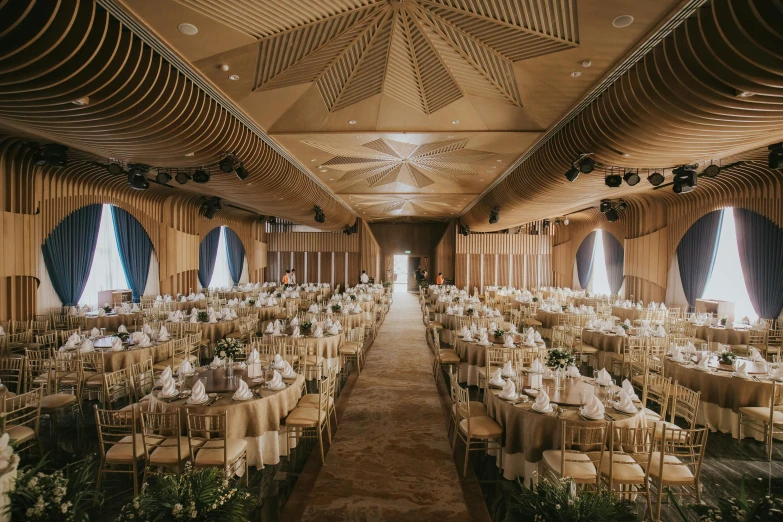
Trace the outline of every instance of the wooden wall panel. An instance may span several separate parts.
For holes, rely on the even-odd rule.
[[[512,260],[512,276],[510,284],[516,288],[523,288],[526,286],[525,271],[525,255],[516,254],[510,256]]]
[[[359,235],[355,234],[347,236],[341,232],[293,232],[291,233],[267,233],[267,242],[269,251],[285,251],[308,252],[312,251],[331,252],[359,252]]]
[[[329,283],[334,285],[334,281],[332,275],[333,262],[333,258],[334,254],[331,252],[322,252],[320,258],[320,274],[319,283]]]
[[[338,252],[334,254],[334,267],[334,289],[339,284],[341,288],[340,290],[341,292],[345,289],[346,283],[346,254],[342,252]]]
[[[509,261],[512,255],[504,254],[498,254],[497,267],[497,277],[496,281],[499,286],[509,286],[511,283],[509,268],[510,270]]]
[[[433,258],[433,264],[432,271],[435,276],[439,272],[443,273],[444,278],[449,279],[454,279],[455,274],[456,238],[457,232],[456,221],[452,219],[436,246]]]
[[[315,252],[307,252],[307,262],[306,277],[305,281],[308,283],[318,283],[318,272],[319,254],[321,253]]]
[[[368,224],[364,221],[360,219],[359,224],[360,252],[359,271],[365,270],[370,278],[374,278],[376,282],[380,282],[385,278],[385,274],[382,268],[381,251],[380,246]]]
[[[496,259],[497,254],[483,254],[483,286],[494,286],[496,283]]]
[[[468,282],[468,278],[467,280],[468,272],[468,254],[455,254],[455,284],[458,288],[462,289],[468,286]]]
[[[482,266],[482,262],[483,254],[477,253],[469,254],[469,265],[468,269],[469,277],[469,291],[472,295],[474,288],[479,288],[480,293],[483,285]]]
[[[352,286],[358,284],[361,271],[360,264],[360,253],[348,253],[348,262],[347,269],[348,267],[347,283]]]
[[[305,274],[305,252],[294,252],[294,262],[292,268],[296,270],[297,276],[297,283],[300,284],[304,282]]]

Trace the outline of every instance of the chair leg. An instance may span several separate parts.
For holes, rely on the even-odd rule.
[[[469,457],[470,441],[470,437],[466,437],[465,461],[464,463],[463,476],[466,477],[468,468]]]
[[[661,482],[659,482],[657,495],[656,504],[655,516],[654,520],[660,520],[660,516],[662,497],[664,488]]]
[[[318,437],[320,449],[322,464],[323,466],[325,463],[324,449],[323,444],[322,430],[319,426],[318,431]]]

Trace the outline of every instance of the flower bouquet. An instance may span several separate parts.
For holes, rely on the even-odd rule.
[[[256,304],[256,300],[250,299],[248,301],[248,305],[250,306],[254,306]]]
[[[219,359],[233,358],[244,352],[244,346],[240,341],[234,338],[226,338],[218,341],[215,346],[215,354]]]
[[[737,358],[736,354],[730,351],[722,351],[719,355],[720,364],[732,366]]]
[[[308,330],[312,328],[312,322],[310,321],[305,321],[301,323],[301,328],[304,329]]]
[[[123,342],[126,342],[130,335],[128,332],[119,332],[115,335]]]
[[[198,318],[199,322],[207,322],[209,319],[208,313],[205,311],[199,311],[198,314]]]
[[[532,300],[534,302],[538,302],[539,300],[539,298],[537,297],[533,297]]]
[[[357,297],[355,294],[351,294],[350,297],[351,300],[354,301],[358,298]]]
[[[107,313],[111,313],[113,310],[111,306],[107,303],[101,308]]]
[[[334,313],[338,313],[341,311],[342,307],[342,305],[338,303],[336,303],[332,305],[331,308]]]
[[[630,326],[629,325],[624,323],[620,323],[621,328],[623,328],[626,332],[630,330]]]
[[[494,335],[498,338],[503,338],[506,332],[502,329],[497,329],[494,331]]]
[[[465,313],[469,316],[473,314],[475,310],[471,307],[468,307]]]
[[[565,369],[575,364],[575,357],[571,351],[556,348],[549,351],[546,363],[549,368],[556,369]]]
[[[720,325],[724,327],[727,325],[728,319],[727,317],[722,317],[720,320]]]

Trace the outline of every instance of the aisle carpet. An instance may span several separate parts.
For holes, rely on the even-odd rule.
[[[425,340],[425,332],[417,299],[414,295],[397,293],[392,307],[367,357],[366,365],[356,383],[323,467],[309,496],[303,520],[326,520],[463,521],[469,518],[454,461],[452,457],[446,433],[447,428],[438,394],[431,372],[431,354]]]

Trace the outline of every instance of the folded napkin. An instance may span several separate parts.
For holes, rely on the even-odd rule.
[[[340,321],[338,320],[334,322],[334,326],[337,328],[338,332],[343,330],[343,328]]]
[[[197,313],[193,313],[190,318],[190,323],[198,323],[198,315]]]
[[[463,341],[470,342],[474,341],[473,340],[470,330],[466,329],[465,330],[463,336]]]
[[[697,369],[701,370],[702,371],[709,371],[711,368],[710,364],[711,358],[712,357],[702,357],[702,358],[697,365]]]
[[[751,347],[749,357],[750,361],[757,362],[761,362],[765,361],[764,357],[762,356],[757,348],[753,347]]]
[[[90,336],[94,338],[98,337],[100,335],[100,331],[99,329],[94,327],[90,332]]]
[[[454,314],[454,310],[452,306],[448,306],[446,310],[446,314],[448,315],[452,315]]]
[[[250,354],[249,355],[247,361],[248,364],[257,364],[261,362],[259,352],[254,348]]]
[[[75,333],[73,333],[68,339],[65,345],[68,348],[75,348],[77,344],[81,344],[81,338],[79,334]]]
[[[313,330],[313,337],[319,338],[323,337],[323,332],[320,326],[316,325],[314,329]]]
[[[146,334],[142,334],[142,335],[137,343],[138,347],[148,347],[152,344],[151,343],[149,336]]]
[[[278,329],[282,326],[280,321],[277,319],[276,318],[273,324],[273,327]]]
[[[479,344],[483,346],[489,345],[490,343],[488,339],[488,335],[485,331],[480,334],[478,345]]]
[[[502,376],[502,368],[498,368],[493,371],[490,381],[490,383],[496,386],[505,386],[505,380]]]
[[[499,395],[501,398],[513,400],[518,398],[518,394],[517,394],[514,382],[509,378],[505,383],[502,390]]]
[[[116,352],[124,350],[123,344],[121,339],[117,337],[112,338],[111,350]]]
[[[216,315],[213,311],[211,314],[210,312],[208,319],[208,323],[212,323],[213,324],[218,322],[217,319]]]
[[[178,395],[178,392],[176,388],[176,384],[174,380],[170,377],[165,381],[163,382],[163,386],[162,390],[158,394],[159,397],[168,398],[174,397]]]
[[[339,330],[337,328],[333,323],[332,325],[329,329],[328,327],[326,334],[327,333],[330,335],[334,335],[339,334]]]
[[[729,320],[730,321],[727,321],[725,328],[728,330],[734,330],[734,322]]]
[[[271,380],[267,383],[269,389],[275,390],[279,390],[285,388],[285,383],[283,382],[281,374],[277,370],[273,370],[273,376]]]
[[[147,335],[152,335],[153,332],[151,326],[148,324],[144,324],[143,329],[142,327],[142,332]]]
[[[81,345],[79,349],[79,352],[85,353],[86,352],[90,352],[94,351],[94,346],[92,342],[88,339],[81,344]]]
[[[615,334],[621,337],[625,337],[628,335],[627,334],[624,328],[623,328],[619,326],[614,329]]]
[[[593,419],[599,419],[604,417],[605,411],[604,406],[595,394],[593,394],[586,405],[581,408],[580,413],[585,417]]]
[[[301,329],[297,326],[294,326],[291,336],[293,338],[297,338],[301,337],[300,330]]]
[[[253,393],[248,387],[247,383],[243,380],[240,380],[238,387],[233,397],[234,400],[247,400],[253,397]]]
[[[102,308],[100,308],[97,315],[100,317],[104,317],[106,314],[105,310]]]
[[[538,343],[542,342],[543,340],[540,332],[536,331],[534,335],[535,342]]]
[[[509,329],[509,332],[513,334],[519,333],[517,331],[517,327],[513,324],[512,323]]]
[[[331,328],[332,325],[333,327],[333,323],[332,319],[327,317],[323,324],[324,328],[328,328],[327,329]]]
[[[118,328],[118,333],[127,333],[127,329],[125,325],[123,324],[121,324]]]
[[[514,347],[514,340],[512,336],[509,335],[505,336],[503,347],[510,348]]]
[[[665,329],[661,326],[658,326],[655,331],[653,335],[656,337],[665,337],[666,335]]]
[[[279,328],[280,327],[274,327],[272,332],[272,336],[281,336],[282,334]]]
[[[319,308],[317,304],[313,304],[308,308],[308,312],[313,313],[319,313]]]
[[[214,369],[217,368],[221,367],[224,365],[224,361],[220,359],[217,355],[215,355],[212,362],[210,363],[210,367]]]
[[[296,378],[297,374],[296,373],[289,362],[288,361],[284,361],[283,368],[281,372],[281,376],[286,379],[289,379]]]
[[[185,376],[190,375],[194,373],[194,370],[192,364],[187,360],[183,360],[179,367],[178,373],[181,375]]]
[[[778,381],[783,380],[783,366],[779,366],[777,369],[772,372],[771,376],[773,379]]]
[[[298,326],[299,324],[299,320],[296,316],[291,319],[290,324],[292,326]]]
[[[198,380],[194,385],[191,392],[191,397],[186,401],[190,404],[202,404],[206,402],[209,398],[206,392],[205,387],[202,381]]]
[[[273,323],[269,322],[271,323],[268,323],[266,330],[265,328],[265,333],[269,333],[269,334],[273,333],[275,328]]]
[[[505,364],[501,371],[502,378],[503,377],[509,378],[517,376],[516,375],[516,373],[513,368],[511,360],[507,360]]]
[[[530,372],[533,373],[544,373],[545,369],[544,365],[542,364],[538,358],[536,358],[531,364]]]
[[[273,369],[277,369],[278,370],[283,368],[285,360],[282,358],[280,354],[275,354],[272,366]]]
[[[538,411],[543,412],[548,412],[552,410],[552,407],[550,403],[550,399],[547,393],[542,389],[538,393],[536,400],[532,406],[532,408]]]
[[[489,330],[492,331],[498,330],[497,329],[497,323],[495,322],[491,322],[489,326]]]
[[[577,378],[581,377],[581,374],[579,370],[575,365],[572,365],[567,368],[566,372],[566,376],[568,377]]]
[[[750,377],[749,376],[746,363],[741,362],[736,365],[736,368],[733,376],[746,379]]]
[[[631,400],[638,399],[638,397],[631,383],[628,379],[624,379],[622,383],[622,389]]]
[[[620,411],[627,413],[635,413],[638,411],[637,407],[633,404],[632,399],[625,390],[620,389],[618,400],[614,404],[614,408]]]
[[[158,340],[161,341],[165,341],[169,340],[169,335],[170,335],[168,331],[164,325],[161,325],[160,329],[158,333]]]
[[[167,302],[171,302],[172,300],[172,296],[168,294],[166,294],[164,298],[164,301]]]
[[[681,360],[681,351],[680,347],[676,345],[672,345],[670,348],[668,355],[670,355],[674,361],[678,361]]]
[[[585,324],[585,328],[588,329],[593,329],[594,327],[594,320],[590,320]]]
[[[599,384],[604,385],[609,385],[612,381],[611,376],[608,371],[604,368],[600,369],[596,376],[596,380]]]

